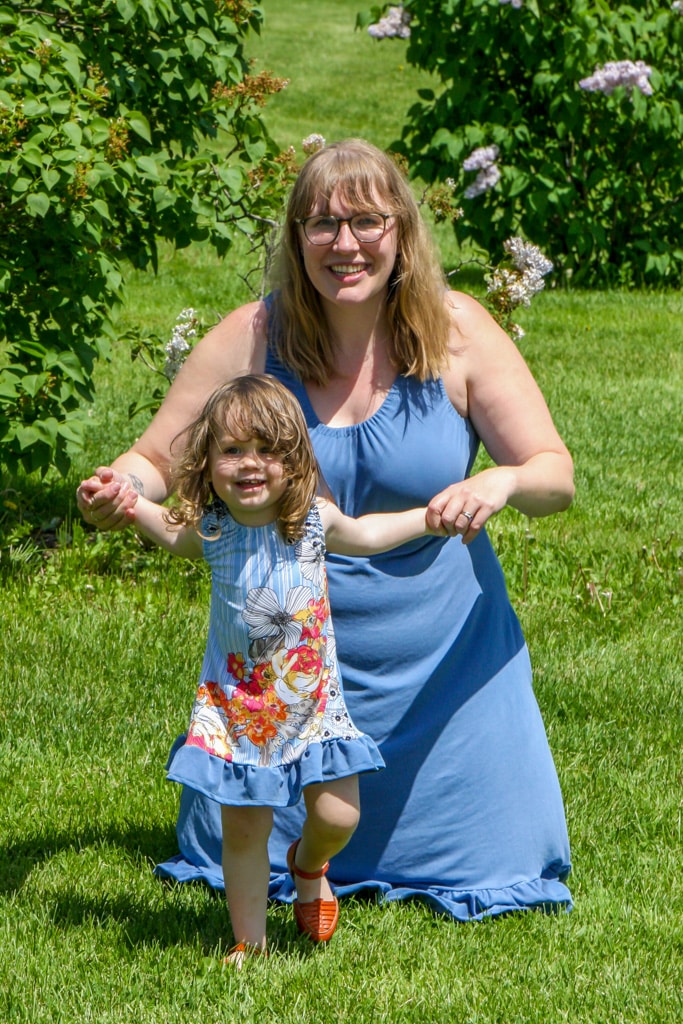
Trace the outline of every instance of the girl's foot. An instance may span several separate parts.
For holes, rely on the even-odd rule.
[[[228,954],[223,960],[223,964],[231,966],[238,970],[241,970],[246,959],[258,957],[268,958],[268,950],[257,945],[241,942],[231,948]]]
[[[296,865],[296,854],[300,839],[296,839],[287,852],[287,865],[297,890],[297,897],[293,904],[294,915],[299,930],[310,937],[315,942],[327,942],[332,937],[337,926],[339,914],[339,904],[324,876],[329,866],[328,861],[318,871],[312,872],[304,871]]]

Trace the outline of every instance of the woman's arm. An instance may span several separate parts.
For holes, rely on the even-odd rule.
[[[379,554],[425,535],[445,535],[445,531],[440,527],[432,529],[426,525],[426,508],[418,508],[398,513],[377,513],[355,518],[344,515],[335,504],[324,499],[317,499],[324,530],[327,549],[333,553],[352,556]]]
[[[189,559],[198,559],[202,557],[203,551],[201,538],[192,527],[170,524],[164,519],[164,507],[150,501],[143,496],[139,496],[134,509],[134,515],[131,519],[138,531],[158,545],[176,556]]]
[[[451,363],[444,375],[444,383],[454,405],[463,416],[468,416],[488,452],[497,465],[449,487],[435,496],[429,504],[427,518],[430,525],[442,524],[450,534],[461,533],[466,542],[471,541],[494,513],[509,505],[532,517],[545,516],[569,507],[574,495],[572,459],[556,429],[542,394],[516,346],[477,301],[459,293],[451,293],[449,301],[453,310],[453,342]]]
[[[138,494],[143,494],[151,500],[161,502],[169,495],[173,440],[194,420],[213,391],[228,380],[247,372],[263,372],[265,366],[267,313],[263,301],[242,306],[230,314],[195,346],[170,388],[160,408],[138,441],[109,466],[99,467],[94,475],[80,483],[77,492],[78,506],[85,519],[102,529],[120,529],[130,523]]]

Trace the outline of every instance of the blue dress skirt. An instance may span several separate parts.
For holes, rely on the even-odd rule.
[[[350,844],[331,861],[329,877],[338,895],[374,891],[386,900],[420,898],[460,921],[529,908],[570,909],[572,897],[564,883],[571,866],[561,791],[532,684],[528,653],[497,558],[484,531],[467,547],[458,539],[426,537],[385,554],[363,559],[328,555],[329,591],[347,707],[356,727],[376,740],[386,764],[384,771],[361,775],[361,822]],[[342,511],[353,516],[425,505],[438,492],[469,474],[479,444],[471,424],[455,411],[440,380],[425,384],[399,376],[379,410],[367,422],[335,429],[320,423],[301,384],[270,353],[266,370],[280,378],[301,401],[324,477]],[[185,787],[177,827],[180,854],[157,868],[158,874],[181,881],[202,880],[222,888],[220,805]],[[302,805],[276,811],[271,843],[271,898],[287,902],[293,898],[293,885],[286,870],[285,849],[301,831]]]

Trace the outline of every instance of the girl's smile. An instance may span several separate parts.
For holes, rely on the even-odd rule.
[[[234,519],[242,525],[259,526],[274,522],[278,517],[281,500],[287,487],[287,480],[281,456],[274,454],[269,444],[261,438],[250,438],[226,434],[210,446],[209,465],[212,485],[217,497],[224,501]]]

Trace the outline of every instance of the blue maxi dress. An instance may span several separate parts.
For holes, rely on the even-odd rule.
[[[531,908],[570,909],[572,900],[565,882],[571,866],[561,790],[532,684],[530,662],[519,622],[510,604],[502,571],[485,530],[468,547],[458,539],[426,537],[384,554],[363,559],[328,555],[329,590],[347,706],[356,727],[376,740],[385,762],[385,770],[361,776],[361,822],[350,844],[332,860],[329,875],[338,895],[375,891],[384,901],[420,898],[460,921]],[[439,491],[470,473],[479,442],[470,423],[454,410],[441,379],[424,384],[399,375],[379,411],[361,424],[333,429],[319,422],[302,385],[270,352],[266,369],[288,385],[303,407],[322,472],[341,510],[353,516],[425,505]],[[185,787],[178,822],[179,855],[157,868],[158,874],[181,881],[202,880],[222,888],[220,806]],[[271,898],[289,903],[294,887],[286,870],[285,849],[300,834],[303,806],[276,811],[271,843]]]

